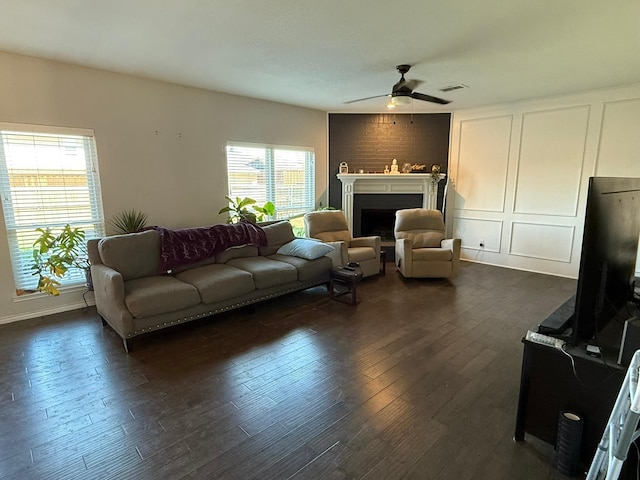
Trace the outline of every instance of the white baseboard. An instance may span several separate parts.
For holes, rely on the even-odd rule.
[[[83,301],[64,305],[56,307],[39,310],[31,311],[22,314],[12,315],[4,317],[0,317],[0,324],[6,324],[45,316],[80,309],[95,305],[95,300],[92,298],[87,300],[87,304]]]

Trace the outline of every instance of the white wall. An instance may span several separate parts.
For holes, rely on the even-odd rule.
[[[96,137],[105,217],[107,221],[122,210],[135,208],[149,213],[149,223],[174,228],[212,224],[225,220],[216,213],[225,204],[226,180],[224,148],[227,141],[237,141],[314,147],[316,155],[316,192],[326,205],[327,175],[327,122],[325,112],[207,91],[92,69],[13,55],[0,52],[0,122],[52,125],[93,129]],[[57,298],[48,297],[16,299],[4,221],[0,225],[0,324],[82,306],[81,292],[66,293]]]
[[[588,178],[592,176],[621,176],[640,177],[640,85],[494,107],[453,112],[449,172],[452,185],[447,216],[452,234],[462,239],[462,257],[468,260],[576,278],[578,273]]]

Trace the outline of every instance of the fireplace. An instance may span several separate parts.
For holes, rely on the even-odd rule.
[[[423,194],[356,194],[354,195],[353,210],[353,228],[354,236],[364,236],[377,235],[381,237],[382,241],[394,241],[394,231],[395,213],[397,209],[412,208],[420,208],[423,204]]]
[[[437,202],[437,184],[433,182],[432,174],[337,174],[342,184],[342,208],[351,232],[356,236],[360,236],[362,232],[362,209],[369,210],[393,210],[393,219],[395,219],[395,211],[404,208],[436,208]],[[389,212],[385,215],[381,213],[373,217],[388,218],[383,222],[387,225],[374,227],[393,231],[393,223],[389,221]],[[440,174],[440,179],[446,178],[444,174]]]
[[[355,236],[380,236],[383,242],[394,240],[394,228],[395,214],[396,210],[392,209],[362,209],[360,217],[360,232]]]

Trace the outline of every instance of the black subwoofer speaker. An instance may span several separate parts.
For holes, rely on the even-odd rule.
[[[556,466],[560,473],[569,476],[574,476],[578,474],[582,439],[583,425],[583,419],[575,413],[564,411],[559,416],[558,432],[556,446]]]

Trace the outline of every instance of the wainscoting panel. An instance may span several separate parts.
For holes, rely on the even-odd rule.
[[[627,176],[640,177],[640,99],[627,100],[604,103],[600,147],[598,152],[596,172],[598,176]]]
[[[596,162],[596,176],[603,176],[640,177],[640,98],[610,102],[606,102],[604,106],[599,150]],[[636,276],[640,275],[640,254],[636,264]]]
[[[571,225],[555,225],[523,222],[517,221],[511,223],[510,255],[522,256],[526,257],[570,263],[572,254],[572,249],[575,231],[575,227]]]
[[[590,106],[577,106],[552,110],[530,112],[523,114],[520,151],[519,155],[514,204],[514,212],[518,213],[567,216],[575,217],[577,213]]]
[[[498,212],[504,211],[507,172],[512,123],[512,115],[505,115],[489,118],[485,118],[462,121],[460,125],[459,156],[457,164],[455,207],[457,209]]]
[[[496,253],[500,253],[503,222],[500,220],[484,219],[480,218],[456,217],[455,221],[453,237],[461,239],[463,249],[476,250]],[[484,246],[480,246],[481,242]]]

